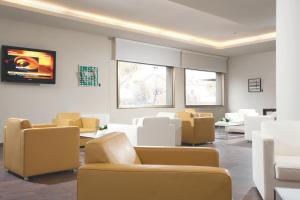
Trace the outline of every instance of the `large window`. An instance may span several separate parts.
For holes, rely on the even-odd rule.
[[[223,103],[222,95],[223,91],[223,74],[214,72],[201,71],[197,70],[185,69],[185,100],[186,106],[212,105],[222,105]]]
[[[153,65],[118,61],[118,107],[121,108],[149,107],[173,107],[173,68],[171,67]]]

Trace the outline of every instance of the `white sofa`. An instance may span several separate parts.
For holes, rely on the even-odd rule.
[[[244,123],[245,139],[248,141],[252,141],[252,133],[253,131],[257,131],[261,130],[261,126],[262,122],[267,121],[275,120],[273,119],[275,118],[270,115],[266,116],[259,115],[261,116],[247,116],[247,114],[244,118]]]
[[[264,200],[274,200],[274,188],[277,187],[300,188],[300,121],[269,121],[262,123],[261,130],[260,132],[254,131],[252,139],[252,146],[253,180],[257,188]]]
[[[141,146],[175,146],[176,144],[176,137],[175,126],[173,125],[168,117],[145,117],[143,118],[133,119],[133,124],[137,126],[137,144]]]
[[[256,111],[255,109],[239,109],[238,112],[229,113],[225,113],[225,118],[229,120],[229,122],[237,124],[233,126],[226,126],[225,129],[226,132],[238,132],[243,133],[245,132],[244,127],[244,122],[245,116],[257,116],[259,115]]]
[[[169,118],[171,123],[174,125],[175,129],[175,137],[176,135],[175,141],[176,139],[175,144],[177,146],[181,146],[182,140],[182,123],[180,119],[176,117],[176,113],[168,112],[160,112],[155,116],[158,117],[167,117]]]

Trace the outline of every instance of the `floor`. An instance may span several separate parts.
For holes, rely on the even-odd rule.
[[[34,177],[33,177],[27,182],[16,176],[5,171],[3,167],[3,149],[1,145],[0,150],[0,200],[20,200],[18,199],[26,200],[76,200],[76,174],[70,171]],[[221,166],[229,170],[233,181],[233,199],[236,200],[262,200],[261,199],[252,181],[251,168],[251,143],[246,142],[241,134],[229,134],[228,138],[221,129],[217,129],[216,142],[213,144],[203,146],[212,146],[218,149],[220,153],[220,158]],[[81,157],[83,158],[85,152],[81,151]]]

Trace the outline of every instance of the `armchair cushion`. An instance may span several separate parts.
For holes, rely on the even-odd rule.
[[[86,163],[103,163],[126,164],[141,164],[141,162],[138,155],[137,155],[135,150],[127,138],[124,133],[115,133],[111,134],[108,134],[104,136],[97,139],[92,140],[87,143],[85,150],[85,159]]]
[[[142,164],[147,164],[170,165],[183,165],[206,166],[210,166],[219,167],[219,155],[217,150],[210,148],[200,148],[178,147],[134,147],[141,160]]]
[[[47,124],[49,123],[44,123],[42,124],[34,124],[33,123],[32,128],[46,128],[53,127],[57,127],[57,125],[52,123]]]
[[[93,128],[80,128],[80,133],[86,133],[97,132],[97,129]]]
[[[276,156],[275,159],[275,169],[276,179],[277,179],[284,181],[300,181],[300,157],[296,156]]]

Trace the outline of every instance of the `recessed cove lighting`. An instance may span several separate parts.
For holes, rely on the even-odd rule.
[[[268,33],[249,37],[236,39],[232,40],[222,41],[216,41],[192,35],[169,30],[168,30],[145,24],[137,23],[99,14],[92,13],[63,6],[52,3],[39,0],[0,0],[0,4],[39,13],[63,17],[70,19],[98,25],[102,25],[109,26],[115,28],[137,32],[147,34],[158,37],[166,38],[174,40],[193,44],[197,45],[210,47],[218,49],[222,49],[252,44],[268,41],[276,40],[276,32]],[[233,32],[234,35],[238,32]]]

